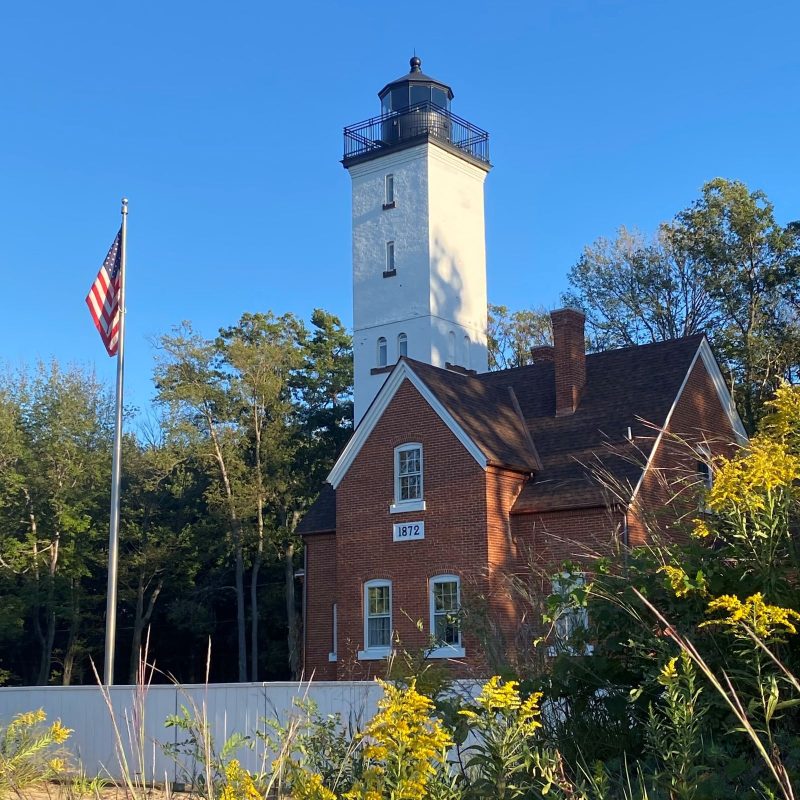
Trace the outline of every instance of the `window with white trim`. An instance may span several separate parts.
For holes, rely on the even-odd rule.
[[[448,335],[448,361],[451,365],[456,363],[456,336],[454,331],[450,331]]]
[[[386,272],[393,272],[396,270],[395,259],[395,241],[388,241],[386,244]]]
[[[586,578],[583,573],[562,572],[552,578],[552,594],[561,598],[561,603],[557,611],[554,622],[555,644],[548,649],[551,656],[561,653],[590,655],[593,650],[593,646],[585,642],[589,625],[588,610],[582,603]]]
[[[364,650],[359,652],[359,659],[381,658],[385,657],[391,652],[392,623],[391,596],[391,581],[381,579],[367,582],[364,586]]]
[[[398,354],[398,358],[402,356],[408,356],[408,339],[406,333],[400,333],[397,340]]]
[[[394,189],[394,178],[393,174],[387,174],[385,177],[385,189],[384,206],[387,207],[393,206],[395,202]]]
[[[404,503],[419,500],[423,498],[422,453],[422,448],[420,444],[413,443],[400,446],[395,451],[395,503]]]
[[[454,575],[438,575],[429,580],[430,626],[431,636],[434,642],[432,650],[428,653],[428,657],[452,657],[464,655],[461,637],[460,617],[461,603],[459,577]]]
[[[387,341],[385,337],[380,337],[377,341],[377,363],[378,367],[383,367],[387,365],[388,361],[388,352]]]
[[[469,335],[465,335],[463,340],[464,348],[464,353],[463,366],[469,369],[470,367],[470,339]]]

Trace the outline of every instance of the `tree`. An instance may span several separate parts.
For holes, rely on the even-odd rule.
[[[782,227],[775,221],[773,207],[762,190],[750,192],[744,183],[717,178],[703,186],[701,198],[677,216],[675,233],[680,249],[705,267],[704,283],[717,311],[719,325],[711,334],[716,353],[736,382],[736,399],[746,425],[752,432],[761,416],[764,403],[774,392],[782,378],[791,378],[800,334],[797,306],[800,295],[800,239],[795,226]]]
[[[775,221],[773,208],[762,191],[750,191],[743,183],[719,178],[704,185],[700,198],[671,222],[662,224],[653,242],[622,227],[614,241],[599,240],[587,248],[568,276],[572,289],[564,297],[564,302],[585,309],[592,348],[599,349],[635,345],[704,332],[708,335],[718,359],[734,385],[735,397],[747,429],[754,431],[764,404],[782,378],[796,378],[800,349],[800,322],[797,305],[800,294],[800,226],[794,223],[782,227]]]
[[[75,368],[63,371],[55,364],[39,365],[34,375],[25,372],[6,376],[1,390],[4,435],[0,445],[0,463],[5,485],[2,501],[3,518],[0,533],[0,568],[17,576],[17,582],[37,653],[38,665],[27,680],[42,685],[50,681],[57,646],[60,655],[62,682],[70,684],[78,658],[86,651],[87,624],[97,604],[95,592],[87,592],[87,585],[97,573],[103,560],[107,528],[100,522],[102,509],[108,509],[108,485],[102,478],[110,468],[111,404],[109,395],[93,376]],[[66,634],[57,642],[57,631],[65,629]]]
[[[623,347],[681,337],[704,331],[716,322],[717,313],[704,279],[705,267],[678,244],[675,226],[663,224],[651,242],[642,233],[621,227],[614,240],[599,239],[585,249],[583,255],[569,273],[569,281],[574,290],[563,297],[566,305],[584,307],[587,315],[587,325],[593,348],[600,349]]]
[[[235,422],[236,407],[231,401],[230,385],[214,341],[206,340],[193,330],[190,323],[185,322],[171,333],[160,337],[158,343],[161,353],[156,363],[155,378],[158,401],[168,407],[173,421],[186,435],[200,457],[214,464],[217,479],[210,500],[212,505],[225,510],[233,556],[236,603],[238,669],[239,682],[247,681],[246,620],[244,582],[244,532],[241,517],[242,499],[239,492],[244,471],[242,434]]]
[[[229,382],[231,401],[238,410],[238,422],[249,441],[249,487],[255,518],[255,540],[250,579],[251,649],[251,680],[257,680],[259,653],[259,625],[258,580],[265,553],[266,537],[265,527],[267,506],[274,503],[291,485],[289,474],[293,452],[292,429],[293,425],[290,386],[290,374],[300,367],[302,357],[299,345],[305,334],[302,324],[290,313],[277,318],[269,314],[244,314],[236,326],[221,330],[216,344],[230,377]]]
[[[488,310],[488,328],[487,341],[490,371],[522,366],[532,363],[531,348],[536,346],[552,344],[552,333],[549,313],[543,308],[510,312],[506,306],[490,304]]]

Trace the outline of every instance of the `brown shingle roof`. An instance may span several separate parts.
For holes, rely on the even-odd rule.
[[[535,472],[535,479],[526,483],[512,510],[521,513],[604,505],[610,497],[598,483],[596,472],[606,472],[619,487],[632,489],[638,481],[657,434],[649,424],[662,426],[704,337],[697,336],[586,355],[586,386],[575,414],[556,418],[554,364],[547,363],[469,376],[408,359],[409,365],[491,462],[512,469]],[[301,533],[328,531],[335,529],[335,491],[327,485],[298,528]],[[629,426],[636,446],[626,440]]]
[[[335,531],[336,515],[335,491],[330,484],[324,482],[319,495],[300,522],[297,528],[297,533],[301,534],[320,533],[327,533]]]

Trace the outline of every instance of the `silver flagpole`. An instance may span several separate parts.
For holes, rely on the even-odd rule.
[[[122,220],[120,242],[120,283],[118,303],[119,307],[119,333],[117,359],[115,435],[114,439],[112,465],[112,481],[106,618],[104,676],[104,685],[113,686],[116,625],[117,571],[120,506],[121,446],[122,442],[124,354],[125,306],[126,249],[128,201],[123,197],[121,210]]]

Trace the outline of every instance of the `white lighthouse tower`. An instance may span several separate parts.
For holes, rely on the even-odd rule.
[[[487,302],[483,182],[489,170],[488,134],[451,113],[451,87],[422,73],[420,58],[413,57],[410,72],[379,91],[382,115],[346,128],[343,164],[352,177],[354,372],[355,424],[359,423],[398,358],[403,355],[440,367],[483,372],[487,370]]]

